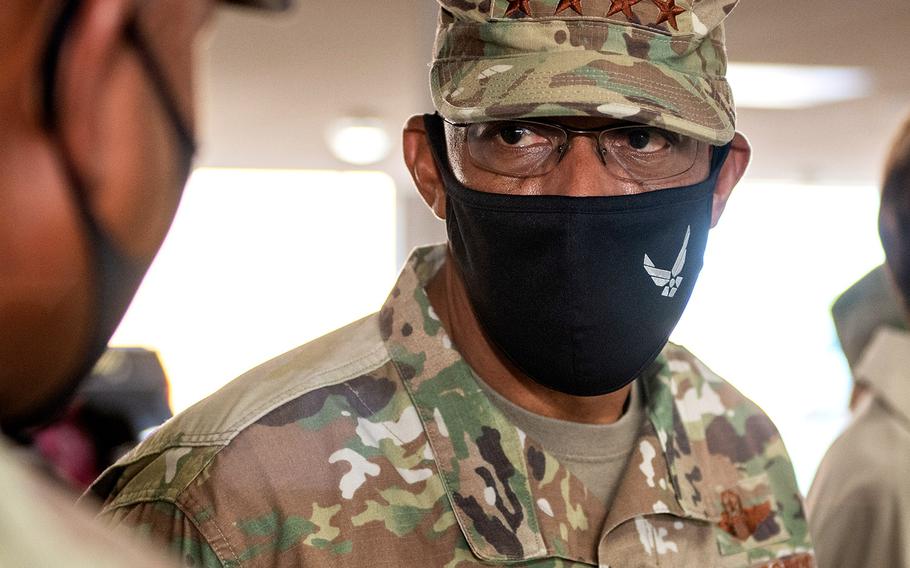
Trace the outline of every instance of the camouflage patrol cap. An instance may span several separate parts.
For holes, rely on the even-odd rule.
[[[431,73],[431,91],[435,107],[444,118],[456,123],[551,116],[609,117],[658,126],[717,145],[728,143],[734,135],[735,110],[727,81],[723,21],[739,0],[437,0],[441,6]]]

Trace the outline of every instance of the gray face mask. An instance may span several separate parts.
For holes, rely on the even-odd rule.
[[[52,29],[42,63],[44,123],[49,133],[58,139],[59,156],[68,178],[74,204],[85,229],[91,252],[95,288],[94,320],[88,346],[80,363],[66,383],[68,387],[38,409],[12,423],[2,423],[2,430],[12,437],[24,438],[23,430],[50,421],[66,406],[79,384],[89,373],[97,360],[105,350],[108,342],[128,307],[146,271],[146,267],[123,254],[94,217],[88,199],[89,191],[86,183],[80,177],[58,134],[57,77],[62,46],[82,4],[81,0],[71,0],[63,7]],[[164,75],[142,35],[134,16],[126,30],[126,37],[138,55],[174,131],[177,142],[176,164],[183,180],[188,177],[196,147],[190,128],[184,123]]]
[[[527,376],[549,389],[577,396],[594,396],[614,392],[638,377],[658,356],[686,307],[702,264],[711,218],[713,190],[730,145],[714,148],[709,178],[691,186],[613,197],[518,196],[481,192],[465,187],[451,174],[442,123],[437,115],[425,115],[426,129],[447,190],[446,221],[451,251],[464,280],[474,313],[491,341]]]

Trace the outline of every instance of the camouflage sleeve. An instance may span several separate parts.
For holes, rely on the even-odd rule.
[[[232,564],[222,562],[212,546],[186,514],[174,503],[159,501],[157,502],[146,502],[115,508],[100,515],[101,520],[111,525],[121,525],[133,528],[140,534],[159,546],[163,546],[170,555],[183,565],[190,567],[225,568]]]

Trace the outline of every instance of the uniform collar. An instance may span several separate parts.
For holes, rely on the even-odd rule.
[[[902,416],[906,421],[910,422],[910,333],[886,326],[878,329],[863,352],[857,365],[855,373],[857,380],[869,385],[877,397]]]
[[[676,471],[688,466],[692,448],[673,394],[692,385],[695,374],[673,373],[674,362],[661,356],[656,370],[644,378],[645,405],[650,421],[645,421],[609,512],[574,475],[514,425],[483,393],[467,364],[452,344],[428,300],[425,287],[445,261],[445,244],[415,249],[379,316],[381,334],[422,421],[455,516],[474,554],[485,561],[508,562],[554,557],[597,564],[597,550],[601,535],[629,519],[659,513],[716,521],[697,491],[687,491]]]

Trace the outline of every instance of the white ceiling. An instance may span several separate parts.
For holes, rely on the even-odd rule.
[[[436,14],[436,2],[412,0],[321,2],[302,0],[290,17],[278,18],[228,12],[218,15],[203,78],[203,128],[206,145],[201,159],[204,165],[255,167],[346,168],[329,154],[324,139],[325,128],[333,118],[360,113],[381,117],[397,141],[401,125],[410,114],[431,110],[427,90],[427,74]],[[875,183],[888,141],[902,114],[910,109],[910,2],[899,0],[796,2],[792,0],[745,0],[733,13],[727,25],[728,49],[732,61],[864,66],[875,78],[875,93],[866,99],[791,111],[740,110],[738,127],[754,144],[751,177],[839,183]],[[382,165],[400,184],[408,184],[397,147]]]

